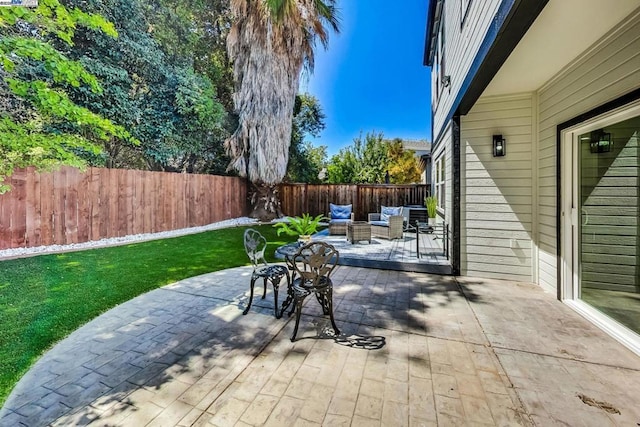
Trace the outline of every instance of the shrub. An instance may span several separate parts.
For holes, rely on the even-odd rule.
[[[290,217],[287,222],[278,222],[272,226],[278,228],[277,233],[279,236],[283,232],[291,236],[300,236],[311,235],[316,233],[321,221],[327,219],[321,214],[315,217],[311,217],[307,212],[300,217]]]

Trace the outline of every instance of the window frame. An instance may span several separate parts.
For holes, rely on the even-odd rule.
[[[461,15],[460,22],[460,27],[462,31],[462,27],[463,28],[470,9],[471,3],[472,5],[473,0],[461,0],[460,3],[460,11]]]
[[[434,51],[432,77],[432,87],[436,87],[435,94],[434,111],[438,104],[445,87],[444,80],[445,82],[445,35],[444,16],[444,12],[438,28]]]
[[[446,157],[444,154],[435,160],[434,189],[434,194],[438,201],[437,208],[440,213],[444,216],[445,212],[446,196]]]

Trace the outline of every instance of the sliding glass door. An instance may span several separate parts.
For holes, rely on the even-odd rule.
[[[634,105],[611,113],[574,128],[564,133],[563,147],[563,210],[563,299],[581,303],[589,307],[586,312],[592,312],[606,327],[625,334],[632,340],[640,336],[640,105]]]

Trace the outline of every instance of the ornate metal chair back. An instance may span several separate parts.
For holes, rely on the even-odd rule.
[[[330,276],[337,264],[339,259],[339,252],[331,245],[321,241],[314,241],[303,246],[299,249],[292,262],[292,266],[296,275],[299,275],[303,283],[301,285],[305,287],[323,287],[331,283]]]
[[[266,238],[257,230],[249,228],[244,232],[244,245],[246,253],[252,263],[254,270],[258,267],[268,265],[267,261],[265,259],[264,255],[267,245]]]

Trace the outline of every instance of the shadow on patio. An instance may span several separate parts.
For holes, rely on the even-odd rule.
[[[240,315],[246,305],[250,268],[242,267],[192,278],[148,293],[119,306],[81,328],[46,353],[17,386],[0,414],[0,424],[5,425],[143,425],[293,425],[298,422],[314,425],[443,425],[473,423],[492,425],[526,425],[595,420],[602,425],[629,425],[640,420],[637,397],[640,393],[640,359],[534,285],[339,266],[335,273],[335,317],[343,334],[333,338],[330,325],[316,301],[308,298],[295,344],[289,341],[294,322],[273,317],[273,292],[264,300],[256,298],[248,315]],[[597,402],[607,401],[620,415],[583,403],[578,394]]]

